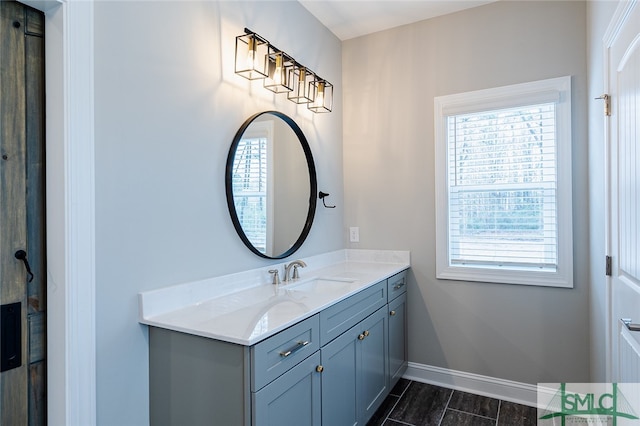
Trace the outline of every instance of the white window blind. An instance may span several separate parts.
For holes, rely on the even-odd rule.
[[[521,107],[452,116],[448,117],[449,181],[449,239],[450,263],[499,267],[508,266],[527,268],[550,268],[555,270],[557,266],[556,189],[556,156],[555,103],[548,103]]]
[[[233,186],[234,202],[239,221],[246,236],[256,249],[266,254],[267,213],[267,137],[256,137],[254,138],[244,138],[239,142],[233,165]]]
[[[435,98],[436,140],[436,274],[438,278],[448,279],[568,287],[572,287],[571,174],[571,139],[570,76]]]

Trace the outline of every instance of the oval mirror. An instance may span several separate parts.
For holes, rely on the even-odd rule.
[[[299,126],[288,116],[276,111],[267,111],[252,115],[240,128],[234,138],[227,158],[225,184],[228,208],[236,231],[246,246],[254,253],[264,258],[277,259],[285,258],[299,249],[309,233],[315,215],[317,187],[315,166],[309,145]]]

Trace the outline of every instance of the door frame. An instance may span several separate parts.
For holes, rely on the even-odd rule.
[[[628,16],[636,5],[638,0],[620,1],[603,36],[603,63],[604,92],[610,94],[610,69],[611,63],[610,50],[619,35],[621,28],[626,21]],[[612,182],[611,151],[612,147],[611,134],[611,120],[607,118],[604,125],[605,159],[605,241],[606,256],[612,256],[612,238],[611,234],[612,204],[611,194]],[[612,318],[613,308],[613,299],[612,276],[606,276],[606,326],[605,330],[606,348],[606,368],[605,375],[607,382],[613,381],[614,356],[618,353],[614,349],[614,345],[617,340],[617,333],[613,330],[617,329],[617,320]]]
[[[94,58],[93,51],[94,29],[94,0],[18,0],[45,13],[46,118],[46,158],[47,288],[47,391],[49,424],[96,425],[96,361],[95,288],[94,111]]]

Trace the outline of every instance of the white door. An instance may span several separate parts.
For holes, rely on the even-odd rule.
[[[633,331],[620,320],[627,319],[634,323],[640,323],[640,6],[635,0],[631,2],[621,2],[608,29],[605,39],[608,55],[608,81],[611,104],[611,115],[609,124],[610,144],[609,166],[610,194],[608,237],[612,262],[610,282],[610,364],[611,382],[640,382],[640,331]]]

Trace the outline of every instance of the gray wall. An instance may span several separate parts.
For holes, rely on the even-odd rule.
[[[224,175],[227,153],[236,130],[254,112],[277,109],[294,118],[305,134],[315,155],[320,187],[342,205],[342,165],[341,42],[296,2],[200,2],[98,1],[95,6],[96,305],[98,425],[142,425],[148,423],[148,337],[146,327],[138,324],[137,292],[273,264],[256,256],[246,249],[232,227],[225,200]],[[336,85],[335,109],[334,113],[317,115],[233,74],[234,37],[242,33],[245,26],[259,33]],[[308,256],[342,248],[342,211],[319,210],[308,240],[296,256]]]
[[[588,283],[589,265],[587,162],[587,111],[586,4],[582,2],[502,1],[343,42],[345,227],[360,226],[360,243],[344,243],[355,248],[411,249],[411,268],[409,292],[409,359],[413,362],[529,383],[560,381],[589,381]],[[573,85],[573,179],[574,289],[561,289],[514,285],[445,281],[435,279],[435,219],[433,98],[437,96],[555,77],[571,74]]]

